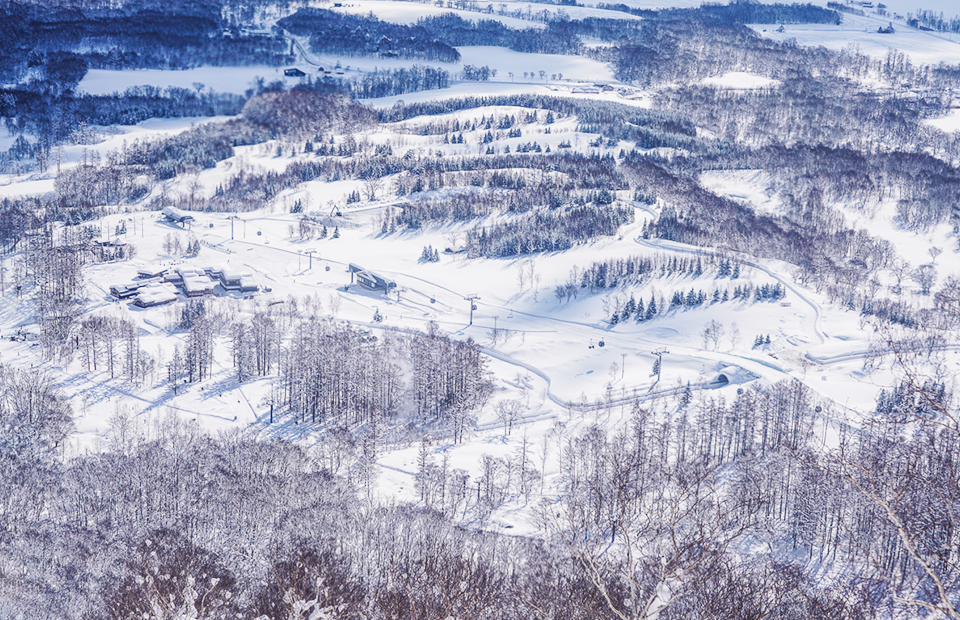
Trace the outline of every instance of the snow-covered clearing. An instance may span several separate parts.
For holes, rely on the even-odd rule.
[[[148,85],[160,88],[174,88],[196,89],[200,84],[207,90],[222,93],[242,94],[249,89],[256,89],[256,78],[262,78],[268,83],[279,80],[289,88],[299,83],[299,78],[283,77],[283,67],[255,66],[247,67],[204,67],[182,70],[143,69],[137,70],[115,70],[93,69],[88,72],[78,86],[76,91],[93,95],[103,95],[117,92],[121,93],[131,87]]]
[[[468,21],[477,22],[483,20],[496,21],[511,29],[546,28],[543,23],[528,20],[507,15],[501,15],[496,12],[489,14],[485,12],[473,11],[437,6],[433,3],[409,2],[397,2],[385,0],[356,0],[331,9],[342,13],[358,15],[366,15],[372,12],[379,19],[391,23],[412,25],[422,18],[435,17],[448,14],[454,14]]]
[[[706,78],[701,82],[705,85],[733,89],[750,89],[761,88],[779,85],[779,81],[757,75],[744,72],[729,72],[720,76]]]
[[[783,203],[770,186],[771,180],[769,174],[761,170],[740,170],[738,171],[712,171],[701,174],[700,181],[703,186],[718,194],[749,203],[756,211],[772,214],[782,213]]]
[[[944,132],[954,132],[960,130],[960,109],[953,109],[945,116],[940,118],[924,121],[929,125]]]
[[[897,50],[905,54],[916,64],[937,64],[941,62],[952,64],[960,62],[960,36],[946,33],[925,32],[908,27],[905,23],[894,21],[890,18],[856,16],[844,13],[841,25],[817,24],[784,25],[784,32],[777,32],[779,24],[753,25],[749,26],[764,36],[780,42],[793,40],[800,46],[823,46],[829,49],[838,50],[850,47],[875,58],[885,58],[890,50]],[[885,27],[892,22],[896,31],[893,35],[878,33],[878,28]]]
[[[413,2],[385,0],[357,0],[332,9],[344,13],[363,15],[371,12],[384,21],[401,24],[412,24],[422,18],[431,17],[452,13],[466,20],[475,22],[483,20],[497,21],[512,29],[544,28],[545,24],[537,19],[543,17],[544,12],[552,19],[565,16],[571,19],[599,18],[616,19],[641,19],[634,16],[616,11],[598,9],[591,6],[556,6],[526,2],[498,2],[494,4],[482,5],[483,10],[473,11],[437,6],[432,2]]]

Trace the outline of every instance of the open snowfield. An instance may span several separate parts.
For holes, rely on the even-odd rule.
[[[574,19],[597,18],[620,19],[641,19],[621,12],[595,8],[591,6],[556,6],[526,2],[500,2],[481,5],[483,10],[471,11],[438,6],[433,2],[408,2],[388,0],[360,0],[332,9],[344,13],[363,15],[371,12],[384,21],[401,24],[412,24],[421,18],[453,13],[466,20],[476,22],[482,20],[497,21],[512,29],[541,28],[546,26],[536,19],[546,14],[552,19],[564,16]]]
[[[376,0],[362,0],[346,3],[333,9],[346,14],[365,15],[372,12],[381,20],[392,23],[412,25],[420,19],[439,16],[452,13],[466,20],[475,22],[483,20],[490,20],[500,22],[505,26],[514,29],[537,28],[545,28],[544,24],[495,12],[491,14],[484,12],[464,10],[437,6],[433,3],[384,1]],[[329,8],[328,4],[322,8]]]
[[[708,86],[713,86],[721,88],[738,89],[749,89],[770,87],[780,84],[779,81],[744,72],[730,72],[723,75],[704,79],[701,83]]]
[[[249,67],[205,67],[183,70],[164,70],[154,69],[132,70],[112,70],[94,69],[89,71],[78,86],[77,91],[93,95],[101,95],[124,91],[131,87],[147,85],[162,88],[172,87],[190,89],[196,89],[198,84],[212,91],[223,93],[243,94],[247,89],[256,88],[255,79],[262,78],[268,83],[279,80],[289,88],[299,83],[299,78],[288,78],[283,76],[283,68],[262,66]]]
[[[939,118],[926,121],[927,124],[942,131],[949,132],[954,132],[960,130],[960,109],[953,109],[945,116]]]
[[[573,82],[615,82],[612,69],[604,63],[578,56],[523,53],[499,47],[466,46],[458,48],[461,54],[461,63],[445,63],[420,60],[310,55],[295,65],[317,80],[318,66],[333,68],[339,63],[347,78],[363,73],[425,65],[443,69],[457,75],[464,65],[487,66],[498,73],[491,78],[492,82],[537,86]],[[241,94],[250,89],[256,89],[256,80],[261,79],[268,83],[280,80],[289,88],[308,78],[283,77],[283,68],[262,67],[206,67],[181,71],[167,70],[91,70],[79,84],[78,91],[94,95],[100,95],[121,92],[136,86],[171,87],[193,89],[198,87],[217,92]],[[547,74],[545,78],[538,77],[541,70]],[[428,91],[420,94],[428,95],[436,91]]]
[[[853,46],[864,54],[883,59],[891,49],[903,52],[916,64],[935,64],[942,62],[953,64],[960,62],[960,35],[948,33],[925,32],[909,27],[902,21],[876,15],[860,16],[842,13],[843,21],[839,26],[826,24],[789,24],[784,26],[784,33],[777,32],[779,24],[751,25],[753,29],[765,36],[777,41],[795,40],[797,44],[804,46],[823,46],[829,49],[838,50]],[[878,28],[886,26],[892,22],[896,32],[892,34],[881,34],[877,32]]]

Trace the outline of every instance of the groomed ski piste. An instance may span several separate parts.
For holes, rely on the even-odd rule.
[[[634,209],[634,222],[610,236],[562,251],[509,259],[467,258],[458,251],[467,230],[493,220],[383,233],[384,212],[403,209],[405,202],[391,197],[389,176],[378,196],[367,200],[363,181],[306,182],[256,211],[236,214],[192,212],[193,220],[180,225],[135,204],[109,208],[112,213],[95,222],[103,237],[137,247],[135,259],[86,266],[86,315],[122,316],[137,323],[141,348],[155,357],[156,368],[141,386],[101,369],[87,372],[78,356],[66,366],[44,359],[36,339],[33,300],[6,287],[0,307],[0,363],[53,375],[74,407],[78,433],[64,451],[68,455],[103,449],[114,417],[126,415],[144,429],[171,413],[205,433],[234,431],[317,446],[325,440],[323,426],[308,428],[279,416],[271,424],[269,400],[275,377],[238,382],[226,333],[217,338],[212,377],[171,390],[163,366],[186,335],[175,328],[186,297],[156,308],[142,308],[110,294],[110,286],[134,282],[140,269],[227,267],[253,276],[261,289],[255,293],[220,292],[205,302],[241,317],[263,312],[302,317],[312,313],[368,330],[373,335],[426,329],[431,322],[453,337],[480,343],[495,384],[495,393],[462,443],[435,441],[432,451],[449,455],[449,464],[479,478],[481,456],[510,456],[524,438],[539,449],[546,497],[559,488],[559,455],[550,445],[599,423],[611,434],[628,423],[636,402],[671,410],[690,386],[695,404],[788,379],[799,380],[822,397],[824,414],[818,432],[828,444],[835,441],[838,425],[856,425],[895,378],[889,366],[870,364],[872,332],[858,311],[841,307],[798,281],[794,265],[643,237],[643,228],[664,206],[637,203],[623,191],[615,198]],[[464,48],[462,64],[496,65],[499,74],[488,83],[457,82],[449,89],[364,101],[374,107],[476,94],[533,93],[613,100],[646,107],[650,101],[617,94],[612,70],[601,62],[573,56],[546,57],[495,48]],[[739,265],[738,279],[706,267],[699,276],[675,274],[592,294],[586,287],[563,299],[554,291],[593,262],[635,256],[694,259],[718,255]],[[880,204],[871,215],[849,210],[848,223],[891,241],[902,258],[914,266],[933,263],[941,277],[960,272],[960,259],[946,225],[921,233],[897,228],[893,204]],[[91,71],[79,88],[92,93],[112,92],[145,83],[161,87],[197,83],[222,92],[244,92],[256,78],[281,79],[274,68],[244,67],[185,71]],[[212,195],[224,180],[244,170],[281,170],[306,154],[276,156],[278,142],[235,148],[235,155],[198,174],[164,181],[145,201],[160,196]],[[68,167],[97,152],[102,158],[126,141],[174,135],[196,125],[225,119],[150,120],[133,127],[91,128],[91,143],[63,149],[61,166]],[[464,132],[465,144],[447,144],[412,131],[420,117],[351,136],[369,148],[390,143],[394,153],[476,154],[482,131]],[[634,144],[590,146],[596,136],[578,132],[577,119],[568,116],[547,127],[542,120],[520,125],[524,136],[500,142],[514,149],[535,139],[540,146],[613,156]],[[740,200],[761,212],[776,212],[779,200],[763,172],[719,171],[700,179],[711,191]],[[418,444],[396,445],[381,455],[377,491],[386,500],[417,502],[414,484]],[[611,311],[630,296],[645,301],[703,289],[709,300],[691,309],[669,309],[651,320],[610,323]],[[845,22],[850,30],[798,27],[764,35],[796,38],[801,45],[828,44],[860,28],[865,35],[849,40],[878,51],[885,40],[867,32],[884,18]],[[915,31],[886,43],[920,55],[916,62],[960,60],[960,44]],[[494,513],[487,526],[522,534],[536,531],[531,505],[516,496]],[[45,195],[54,190],[55,165],[45,172],[0,178],[0,196]],[[432,5],[363,1],[342,8],[400,22],[432,13]],[[414,63],[387,59],[315,57],[302,51],[303,65],[340,62],[349,73]],[[711,295],[747,285],[779,285],[784,295],[774,301],[714,300]],[[391,279],[398,285],[389,293],[366,290],[352,278],[350,263]],[[744,89],[770,86],[763,78],[740,72],[712,78],[713,86]],[[520,107],[479,107],[428,119],[433,121],[530,112]],[[521,400],[525,411],[509,433],[494,413],[497,402]],[[192,259],[169,252],[164,243],[172,234],[184,244],[195,236],[202,248]],[[303,215],[332,234],[301,239],[296,229]],[[908,279],[901,294],[911,300],[933,303]],[[600,81],[614,85],[613,92],[576,92],[581,86]],[[711,320],[722,326],[722,335],[710,341],[701,335]],[[438,262],[419,261],[426,245],[439,251]],[[946,131],[958,128],[949,118],[938,121]],[[883,272],[879,284],[889,287],[894,276]],[[345,202],[354,191],[365,195],[359,202]],[[659,377],[652,369],[661,356]],[[303,212],[290,213],[299,200]]]

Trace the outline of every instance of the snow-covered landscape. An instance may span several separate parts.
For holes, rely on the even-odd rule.
[[[80,5],[72,15],[29,3],[0,8],[9,28],[0,104],[0,450],[0,616],[133,619],[639,618],[960,618],[956,381],[960,316],[960,22],[951,3],[816,2],[808,5],[628,0],[622,4],[417,2],[383,0],[158,8],[140,0],[127,6]]]

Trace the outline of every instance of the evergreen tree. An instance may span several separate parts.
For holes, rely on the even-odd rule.
[[[655,295],[652,295],[651,299],[647,307],[645,316],[645,320],[651,320],[656,316],[658,312]]]
[[[625,321],[636,312],[636,302],[632,294],[631,296],[625,305],[621,316],[621,320]]]
[[[679,403],[681,409],[686,408],[692,401],[693,394],[692,393],[692,387],[689,381],[688,381],[681,395]]]

